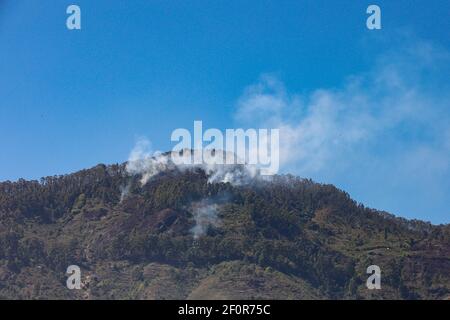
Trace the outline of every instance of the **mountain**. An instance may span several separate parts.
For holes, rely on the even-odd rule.
[[[434,225],[420,221],[398,218],[387,213],[367,208],[351,199],[349,195],[333,186],[291,176],[276,176],[269,180],[258,180],[240,185],[210,181],[208,172],[200,168],[189,170],[166,170],[155,175],[143,185],[139,175],[129,175],[125,164],[108,166],[102,165],[68,175],[43,178],[39,181],[0,182],[0,298],[7,299],[301,299],[450,299],[450,225]],[[366,287],[367,267],[375,264],[381,268],[381,290],[370,290]],[[81,267],[82,290],[69,290],[66,285],[68,265]]]

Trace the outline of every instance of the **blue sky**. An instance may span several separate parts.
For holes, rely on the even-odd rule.
[[[332,183],[345,190],[358,202],[402,216],[440,223],[450,222],[449,72],[450,28],[449,18],[450,4],[447,0],[418,1],[325,1],[107,1],[1,0],[0,6],[0,181],[68,173],[100,163],[124,162],[139,136],[149,137],[155,150],[171,150],[170,133],[177,128],[192,128],[194,120],[202,120],[205,127],[225,129],[242,125],[251,127],[274,123],[289,129],[295,150],[282,169],[323,183]],[[243,116],[261,96],[281,103],[283,110],[272,110],[256,120]],[[72,3],[79,4],[82,12],[82,31],[66,30],[66,7]],[[382,11],[382,30],[371,31],[365,28],[368,4],[378,4]]]

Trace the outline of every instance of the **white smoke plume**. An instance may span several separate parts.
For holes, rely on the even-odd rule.
[[[257,83],[248,87],[239,100],[235,117],[238,124],[251,127],[274,127],[280,129],[280,162],[283,170],[310,177],[320,177],[329,182],[339,169],[342,175],[348,175],[349,167],[353,169],[378,157],[377,151],[388,151],[392,160],[390,164],[392,168],[397,163],[410,163],[422,155],[429,158],[427,162],[438,171],[445,171],[448,175],[448,141],[445,134],[448,130],[450,96],[448,92],[448,82],[438,80],[448,78],[448,67],[450,60],[450,51],[426,43],[418,43],[379,57],[373,64],[373,69],[364,73],[350,76],[342,86],[334,88],[320,88],[304,93],[289,92],[283,83],[275,76],[268,74],[263,75]],[[379,161],[386,164],[387,156],[382,155]],[[398,145],[398,141],[405,141],[401,149]],[[429,82],[434,77],[437,79],[431,86]],[[415,162],[410,165],[415,168]]]
[[[207,199],[205,199],[198,202],[195,202],[190,205],[190,210],[194,217],[196,225],[190,230],[194,237],[194,239],[197,239],[205,234],[210,226],[216,227],[220,225],[220,222],[217,213],[218,208],[218,204]]]
[[[280,138],[280,161],[281,173],[290,173],[337,185],[365,204],[410,217],[421,216],[426,212],[429,219],[437,219],[441,222],[447,211],[446,205],[450,188],[450,80],[450,51],[434,43],[408,38],[395,37],[392,41],[392,49],[375,58],[371,68],[361,73],[350,75],[342,84],[331,88],[291,91],[275,75],[263,75],[259,81],[246,89],[238,102],[235,118],[238,126],[279,128]]]
[[[140,139],[131,152],[126,167],[126,172],[131,175],[141,175],[141,184],[145,185],[151,178],[164,171],[177,170],[183,171],[199,169],[204,170],[209,177],[207,182],[214,183],[230,183],[234,185],[241,185],[248,184],[257,179],[263,179],[263,177],[259,175],[259,171],[257,167],[253,165],[229,164],[204,163],[200,164],[179,164],[172,161],[172,153],[150,152],[150,142],[146,139]],[[191,150],[185,150],[182,157],[191,157]]]
[[[120,198],[120,202],[122,202],[128,195],[130,191],[131,185],[129,183],[124,186],[120,186],[121,195]]]
[[[165,156],[159,152],[154,152],[153,155],[150,151],[150,142],[146,139],[142,138],[138,140],[135,146],[131,152],[127,163],[126,168],[127,173],[131,175],[135,175],[139,174],[142,175],[141,182],[142,185],[145,185],[151,177],[162,171],[169,169],[170,164],[167,156]]]

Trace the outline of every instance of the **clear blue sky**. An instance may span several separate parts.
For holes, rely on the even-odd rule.
[[[176,127],[192,128],[193,120],[203,120],[205,127],[231,128],[236,125],[236,107],[246,87],[259,82],[263,74],[270,74],[280,82],[290,96],[301,96],[308,100],[317,90],[344,91],[342,100],[354,95],[344,88],[350,76],[363,77],[386,69],[375,65],[397,60],[406,82],[423,103],[416,110],[426,109],[425,121],[445,121],[450,119],[447,89],[450,82],[447,56],[450,49],[450,4],[448,0],[331,1],[327,0],[293,1],[160,1],[138,0],[129,1],[83,0],[67,1],[57,0],[0,0],[0,180],[35,179],[43,176],[68,173],[100,163],[124,162],[137,138],[146,135],[157,150],[171,150],[170,134]],[[366,205],[391,212],[397,215],[440,223],[450,223],[450,213],[449,124],[435,126],[397,119],[381,130],[371,130],[367,140],[357,140],[346,146],[359,152],[348,152],[346,162],[327,155],[322,166],[313,170],[292,164],[285,170],[323,182],[335,184]],[[66,30],[66,7],[72,3],[80,5],[82,13],[82,31]],[[370,31],[365,27],[368,4],[378,4],[382,11],[382,30]],[[433,48],[411,59],[409,66],[403,66],[402,51],[416,48]],[[389,105],[391,90],[385,88],[375,93],[365,88],[368,97],[378,97]],[[426,60],[426,72],[414,69],[414,59]],[[410,155],[404,166],[400,153]],[[339,160],[342,165],[337,169],[332,168]],[[372,79],[367,86],[378,82]],[[365,111],[376,114],[377,110]]]

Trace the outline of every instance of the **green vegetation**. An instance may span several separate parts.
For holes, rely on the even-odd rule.
[[[39,181],[0,182],[0,298],[119,299],[251,298],[299,299],[442,299],[450,297],[450,225],[435,226],[421,221],[409,221],[358,205],[345,193],[330,185],[324,185],[290,176],[275,177],[272,182],[260,182],[238,187],[222,183],[209,184],[205,172],[166,172],[155,177],[144,186],[140,186],[138,177],[127,176],[123,165],[99,166],[64,176],[43,178]],[[210,227],[204,235],[195,240],[190,231],[196,223],[189,204],[202,199],[218,199],[219,224]],[[83,290],[67,290],[65,270],[71,264],[79,265],[82,271]],[[367,278],[366,269],[371,263],[380,266],[382,273],[382,290],[367,290],[365,283]],[[121,191],[127,185],[131,192],[121,201]]]

